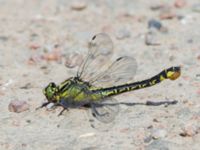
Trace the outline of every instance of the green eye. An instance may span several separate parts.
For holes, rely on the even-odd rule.
[[[54,84],[56,83],[50,83],[43,91],[43,93],[46,97],[48,100],[48,101],[52,101],[53,98],[56,93],[57,89],[56,85]]]

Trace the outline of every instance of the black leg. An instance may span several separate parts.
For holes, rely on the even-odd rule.
[[[69,111],[68,108],[63,108],[59,114],[57,115],[60,116],[61,116],[65,110]]]
[[[36,108],[36,110],[40,109],[48,105],[50,102],[46,102],[44,103],[40,106]]]
[[[59,105],[63,107],[63,108],[59,114],[57,115],[60,116],[61,116],[66,109],[68,112],[68,104],[66,100],[62,99],[61,99],[58,104]]]

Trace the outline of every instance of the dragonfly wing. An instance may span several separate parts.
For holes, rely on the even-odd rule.
[[[118,103],[114,98],[110,97],[108,98],[107,98],[100,102],[93,103],[91,104],[92,114],[97,120],[103,123],[111,123],[115,118],[119,111],[119,105]]]
[[[110,59],[110,58],[113,53],[113,43],[111,39],[107,34],[103,33],[98,33],[100,34],[95,35],[89,43],[88,49],[89,48],[87,57],[80,67],[78,71],[77,76],[85,81],[89,81],[88,82],[91,80],[101,72],[107,68],[106,64],[110,64],[108,63]]]
[[[128,82],[133,81],[134,75],[136,74],[137,68],[137,64],[136,60],[132,57],[128,56],[124,56],[117,59],[103,72],[94,78],[89,82],[91,83],[95,86],[106,87],[115,86],[123,84]]]

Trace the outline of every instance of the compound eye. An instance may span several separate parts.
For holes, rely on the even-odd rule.
[[[53,82],[52,83],[51,81],[50,86],[54,88],[56,87],[56,84]]]

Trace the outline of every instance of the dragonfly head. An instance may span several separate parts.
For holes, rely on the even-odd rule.
[[[52,82],[48,84],[48,86],[43,89],[43,93],[46,97],[49,102],[55,102],[56,101],[55,97],[57,92],[58,92],[58,89],[55,83]]]

